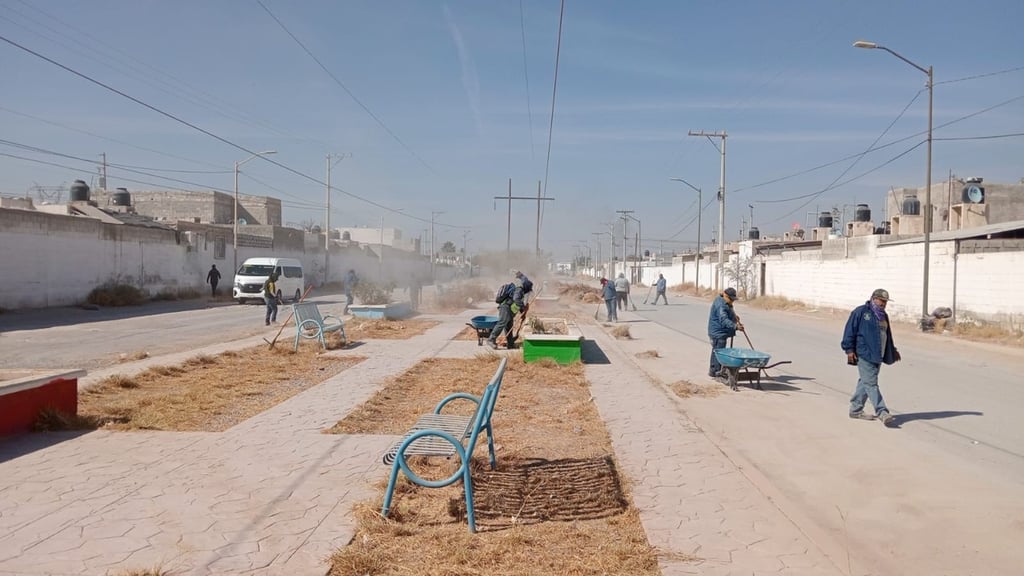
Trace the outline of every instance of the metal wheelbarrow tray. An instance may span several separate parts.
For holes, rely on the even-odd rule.
[[[761,372],[778,365],[792,363],[788,360],[769,364],[771,358],[769,354],[751,349],[730,347],[715,350],[715,354],[728,379],[728,383],[733,390],[737,390],[739,381],[753,382],[756,389],[763,390],[760,380]]]
[[[482,340],[490,337],[491,333],[496,325],[499,319],[497,316],[490,316],[482,315],[473,317],[465,324],[476,330],[478,341],[478,346],[482,346]]]

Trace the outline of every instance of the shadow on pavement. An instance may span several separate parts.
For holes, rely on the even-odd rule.
[[[763,391],[801,391],[802,388],[784,383],[779,379],[766,379],[762,378],[761,385]]]
[[[611,364],[610,360],[596,342],[592,340],[584,339],[581,343],[581,359],[584,364]]]
[[[0,437],[0,464],[55,445],[65,441],[77,438],[93,431],[94,430],[80,430],[82,431],[25,433],[13,436]]]
[[[904,423],[919,420],[931,420],[949,418],[961,416],[981,416],[985,413],[978,411],[936,411],[932,412],[922,412],[898,414],[894,415],[895,425],[898,426]]]

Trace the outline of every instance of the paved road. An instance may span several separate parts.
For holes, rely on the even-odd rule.
[[[1024,422],[1018,417],[1024,398],[1020,375],[1024,369],[1024,351],[971,343],[897,327],[894,337],[905,361],[882,369],[880,383],[890,408],[899,418],[900,430],[885,429],[880,423],[847,419],[848,398],[856,381],[856,370],[847,367],[839,345],[846,314],[764,312],[747,308],[741,303],[737,307],[756,347],[772,354],[774,360],[792,359],[793,364],[773,370],[775,382],[766,393],[749,390],[686,402],[687,413],[803,531],[824,547],[839,565],[846,566],[846,555],[851,554],[854,573],[1013,574],[1024,565],[1024,523]],[[670,306],[640,306],[638,313],[625,315],[637,340],[625,344],[631,352],[658,349],[663,359],[636,361],[665,383],[681,379],[708,382],[706,325],[709,302],[676,296]],[[735,345],[747,347],[742,334]]]
[[[252,304],[239,305],[228,302],[199,301],[153,303],[135,307],[109,308],[94,311],[77,308],[65,308],[7,313],[0,315],[0,368],[82,368],[91,370],[118,362],[119,356],[143,351],[155,356],[261,334],[276,334],[278,327],[266,328],[263,323],[264,306]],[[340,312],[343,296],[325,295],[308,299],[331,311]],[[288,316],[287,305],[280,307],[279,322]]]

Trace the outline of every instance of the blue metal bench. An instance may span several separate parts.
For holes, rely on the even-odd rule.
[[[470,464],[470,460],[481,432],[486,432],[491,469],[496,467],[491,418],[499,393],[508,359],[503,357],[494,375],[479,398],[467,393],[455,393],[444,398],[435,408],[433,413],[422,416],[410,430],[384,454],[383,461],[392,467],[382,509],[382,516],[387,516],[390,510],[394,491],[400,470],[414,484],[430,488],[440,488],[462,481],[464,486],[468,524],[470,532],[476,532]],[[457,454],[460,466],[449,478],[435,481],[423,479],[410,469],[406,459],[413,456],[449,458]],[[477,408],[472,416],[446,415],[440,413],[447,404],[458,399],[464,399],[476,403]]]
[[[316,303],[297,303],[292,305],[296,326],[296,333],[293,350],[297,350],[299,343],[302,338],[319,340],[322,347],[326,350],[325,334],[339,330],[342,340],[347,340],[342,319],[332,315],[321,316]],[[328,318],[337,321],[328,323]]]

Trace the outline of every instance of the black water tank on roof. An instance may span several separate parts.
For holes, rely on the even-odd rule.
[[[748,240],[760,240],[759,229],[756,227],[751,227],[748,232]]]
[[[111,201],[114,206],[131,206],[131,193],[125,188],[117,188],[115,192],[112,195]]]
[[[869,222],[871,219],[871,212],[869,206],[866,204],[857,204],[854,217],[855,221],[860,222]]]
[[[905,215],[920,215],[921,204],[916,195],[908,195],[904,197],[902,204],[902,213]]]
[[[77,201],[88,201],[90,198],[90,187],[82,180],[75,180],[70,189],[70,199],[72,202]]]
[[[833,224],[833,215],[829,212],[821,212],[818,219],[818,228],[832,228]]]

